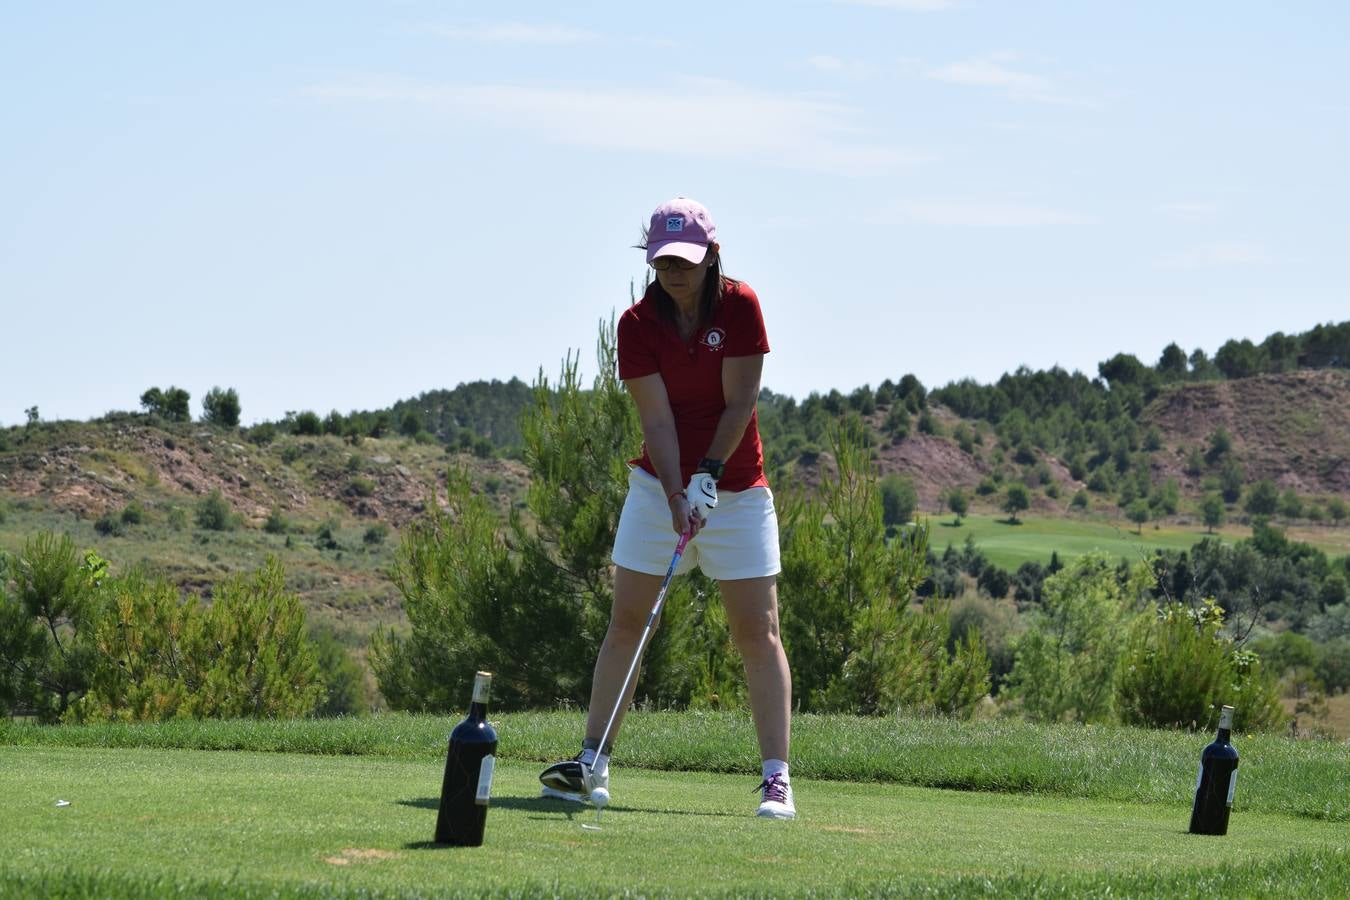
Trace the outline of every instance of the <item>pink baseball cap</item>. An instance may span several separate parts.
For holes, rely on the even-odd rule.
[[[703,205],[692,199],[677,197],[658,206],[652,214],[647,238],[648,242],[646,257],[648,263],[661,256],[676,256],[694,263],[701,263],[707,252],[708,246],[715,241],[716,229],[710,214]]]

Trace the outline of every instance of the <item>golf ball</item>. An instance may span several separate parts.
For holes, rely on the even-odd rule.
[[[602,787],[596,787],[590,793],[590,798],[593,804],[598,808],[602,808],[608,804],[610,797],[608,790]]]

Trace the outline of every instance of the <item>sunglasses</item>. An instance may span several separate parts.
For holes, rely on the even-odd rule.
[[[665,271],[675,268],[684,271],[692,270],[702,263],[693,262],[674,256],[664,256],[653,260],[648,264],[654,269],[658,271]]]

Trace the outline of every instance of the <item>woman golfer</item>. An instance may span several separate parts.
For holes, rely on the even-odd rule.
[[[583,749],[574,759],[553,764],[540,775],[546,795],[586,796],[592,787],[607,787],[610,746],[637,685],[633,678],[612,723],[608,722],[671,560],[678,534],[693,534],[677,572],[696,566],[718,581],[730,630],[742,657],[763,765],[758,816],[777,818],[796,817],[788,768],[791,690],[789,666],[780,642],[775,575],[780,571],[777,519],[765,476],[756,413],[763,359],[769,348],[758,299],[749,286],[723,276],[714,222],[704,206],[681,196],[659,206],[652,214],[643,245],[656,278],[642,299],[623,314],[617,328],[619,373],[636,405],[644,438],[643,455],[634,462],[612,554],[615,565],[614,600],[608,630],[596,661]]]

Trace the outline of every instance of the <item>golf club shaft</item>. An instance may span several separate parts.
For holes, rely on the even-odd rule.
[[[692,535],[686,531],[679,539],[669,567],[664,577],[640,639],[632,661],[620,688],[614,707],[608,719],[599,744],[602,751],[606,744],[613,724],[623,703],[629,684],[642,657],[646,642],[660,613],[669,586],[682,555]]]

